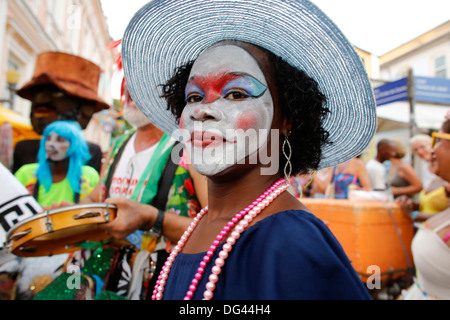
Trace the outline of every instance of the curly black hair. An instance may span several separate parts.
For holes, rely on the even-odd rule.
[[[291,162],[292,166],[292,175],[306,173],[317,170],[322,158],[322,149],[325,144],[332,144],[329,140],[329,134],[323,127],[323,122],[330,111],[326,106],[326,96],[320,92],[317,82],[311,78],[303,71],[292,66],[281,58],[268,51],[263,49],[268,55],[269,60],[272,64],[273,68],[271,72],[278,88],[278,101],[273,101],[281,107],[282,117],[289,120],[291,127],[291,133],[288,138],[292,148]],[[161,97],[165,98],[168,104],[168,108],[175,116],[178,122],[186,104],[185,97],[185,89],[194,60],[174,70],[175,74],[167,83],[162,85],[163,93]],[[282,176],[286,161],[280,149],[280,163],[279,170]],[[280,135],[280,148],[285,137]]]

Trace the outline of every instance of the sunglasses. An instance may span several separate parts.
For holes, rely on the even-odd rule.
[[[450,134],[446,133],[433,132],[432,135],[432,139],[431,144],[432,148],[434,148],[440,143],[442,139],[446,140],[450,140]]]

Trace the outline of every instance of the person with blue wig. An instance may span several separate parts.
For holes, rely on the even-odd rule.
[[[28,164],[21,167],[15,174],[16,178],[24,185],[43,207],[54,207],[59,206],[63,203],[77,203],[91,192],[99,181],[99,173],[92,167],[85,165],[90,158],[90,155],[87,143],[82,134],[80,125],[74,121],[56,121],[47,126],[43,133],[38,154],[39,163]]]

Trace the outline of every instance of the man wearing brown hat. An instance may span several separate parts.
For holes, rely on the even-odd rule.
[[[101,72],[99,66],[81,57],[59,52],[44,52],[38,56],[33,77],[30,81],[17,91],[18,95],[32,102],[30,116],[33,128],[40,135],[47,125],[58,120],[70,120],[77,121],[83,130],[87,126],[93,114],[109,107],[98,95],[98,85]],[[14,154],[14,160],[13,173],[23,165],[37,161],[37,154],[39,147],[39,140],[24,140],[17,143]],[[102,154],[100,147],[96,144],[88,142],[92,159],[86,164],[100,171]]]

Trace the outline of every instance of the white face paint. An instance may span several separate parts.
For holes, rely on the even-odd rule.
[[[125,91],[125,99],[124,103],[123,116],[126,121],[133,126],[137,128],[141,128],[149,124],[151,124],[151,121],[140,111],[131,97],[127,89]]]
[[[61,161],[67,158],[67,153],[70,147],[70,142],[65,139],[56,133],[52,131],[47,137],[45,144],[46,153],[49,160],[54,161]]]
[[[213,46],[198,57],[192,68],[186,90],[186,98],[187,104],[183,111],[180,121],[180,129],[188,131],[189,138],[186,145],[190,153],[192,162],[196,170],[204,175],[211,176],[219,173],[257,152],[267,141],[273,118],[274,110],[272,97],[264,74],[254,57],[245,50],[237,46],[231,45]]]

